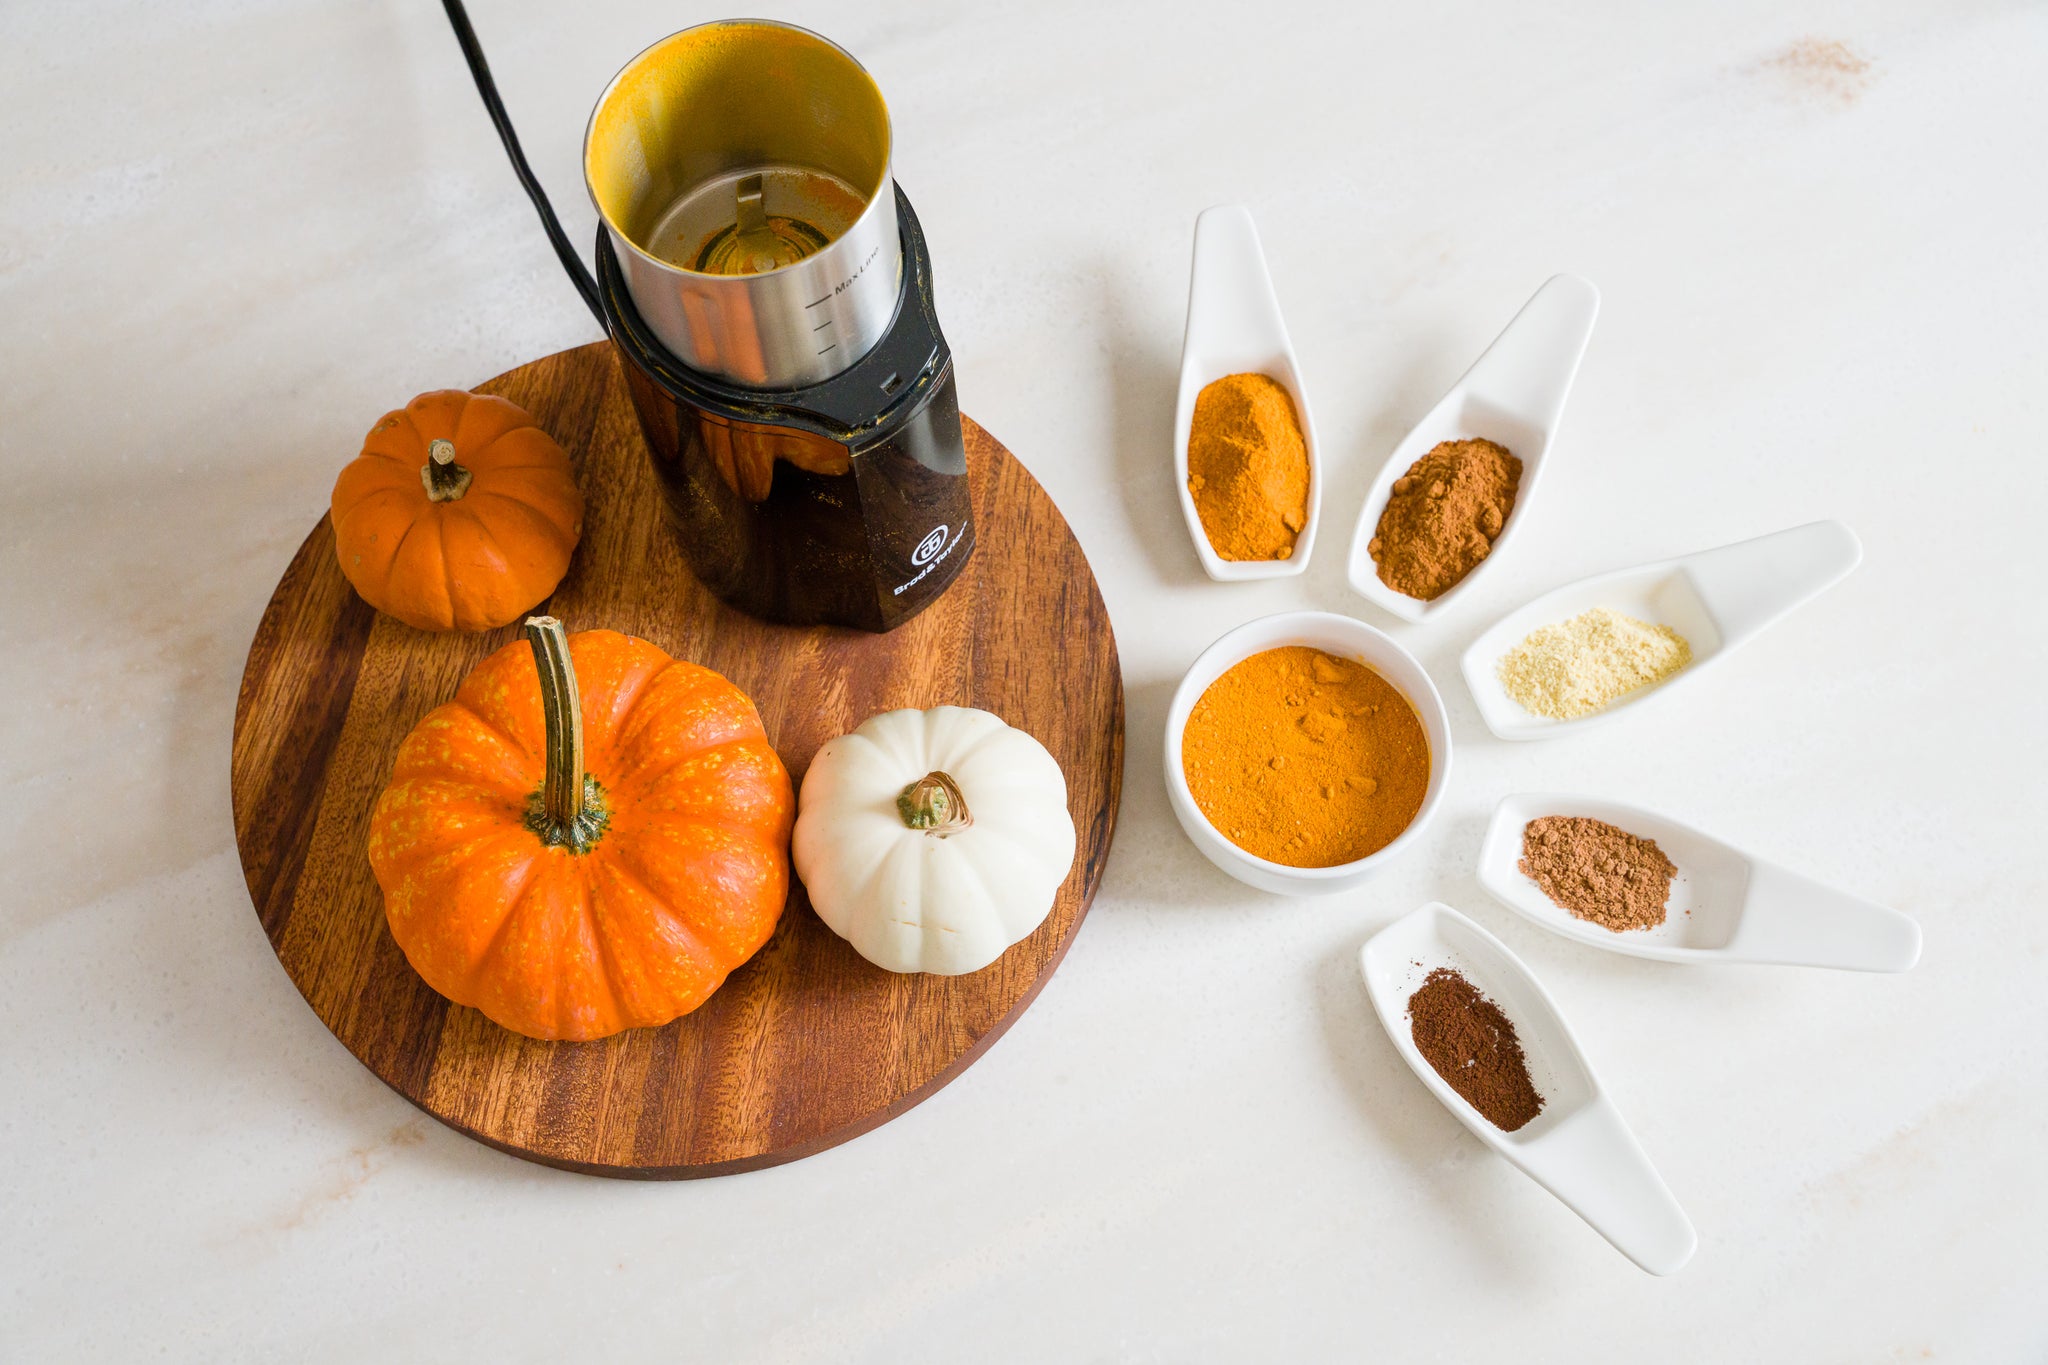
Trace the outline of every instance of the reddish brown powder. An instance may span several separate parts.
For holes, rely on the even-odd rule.
[[[1540,1113],[1545,1103],[1533,1085],[1515,1028],[1503,1012],[1457,971],[1447,967],[1432,970],[1409,1000],[1408,1011],[1414,1044],[1438,1075],[1486,1119],[1504,1131],[1517,1131]]]
[[[1639,837],[1606,822],[1580,817],[1548,816],[1527,822],[1519,870],[1535,881],[1549,899],[1575,916],[1616,932],[1652,928],[1665,922],[1667,901],[1677,868],[1654,841]]]
[[[1431,601],[1457,584],[1489,554],[1514,505],[1523,463],[1504,447],[1482,438],[1442,442],[1433,448],[1396,481],[1368,548],[1382,582],[1406,596]]]

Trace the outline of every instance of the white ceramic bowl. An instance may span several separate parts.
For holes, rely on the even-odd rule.
[[[1420,663],[1391,637],[1355,619],[1333,613],[1289,611],[1255,620],[1227,632],[1196,659],[1174,694],[1166,722],[1164,765],[1168,794],[1176,816],[1191,841],[1217,867],[1246,884],[1278,894],[1302,895],[1323,894],[1353,888],[1413,843],[1437,810],[1447,785],[1451,759],[1450,731],[1443,701]],[[1328,867],[1303,868],[1272,862],[1245,851],[1219,832],[1200,810],[1187,783],[1183,766],[1182,735],[1192,708],[1209,686],[1232,666],[1253,655],[1284,646],[1307,646],[1364,663],[1396,688],[1417,712],[1431,751],[1431,772],[1421,808],[1405,830],[1386,846],[1365,858]]]
[[[1530,793],[1506,796],[1496,808],[1479,856],[1478,881],[1489,893],[1522,916],[1565,938],[1613,952],[1676,963],[1756,962],[1879,972],[1903,972],[1915,966],[1923,947],[1920,926],[1909,917],[1743,851],[1701,830],[1641,807],[1575,795]],[[1543,816],[1577,816],[1601,821],[1654,841],[1677,866],[1663,925],[1617,933],[1578,918],[1552,901],[1520,868],[1526,824]]]
[[[1821,521],[1683,557],[1606,573],[1555,589],[1503,618],[1478,637],[1462,656],[1461,670],[1486,726],[1501,739],[1524,740],[1557,737],[1601,723],[1685,685],[1705,668],[1852,572],[1863,556],[1859,538],[1840,521]],[[1662,683],[1627,693],[1602,709],[1568,721],[1532,714],[1511,698],[1500,680],[1497,667],[1506,653],[1539,626],[1561,623],[1599,605],[1678,631],[1690,645],[1693,661]]]
[[[1439,902],[1428,904],[1377,933],[1360,951],[1361,969],[1375,1009],[1394,1046],[1425,1086],[1479,1139],[1555,1195],[1625,1255],[1651,1274],[1669,1275],[1684,1267],[1698,1246],[1697,1233],[1600,1082],[1563,1013],[1529,968],[1495,937],[1456,910]],[[1414,1043],[1408,1001],[1439,966],[1456,970],[1507,1014],[1520,1037],[1532,1082],[1544,1101],[1543,1111],[1520,1129],[1508,1133],[1494,1126],[1437,1074]]]
[[[1501,558],[1523,522],[1553,448],[1565,405],[1598,314],[1600,295],[1590,281],[1559,274],[1545,283],[1472,366],[1399,445],[1380,470],[1366,498],[1349,551],[1347,575],[1354,590],[1401,619],[1420,624],[1434,617]],[[1397,480],[1441,441],[1480,437],[1504,446],[1523,462],[1518,494],[1490,553],[1457,583],[1429,602],[1409,597],[1382,583],[1369,548]]]
[[[1240,581],[1298,575],[1305,571],[1316,540],[1322,491],[1322,474],[1313,416],[1250,212],[1237,204],[1207,208],[1198,218],[1175,421],[1175,476],[1182,510],[1200,562],[1211,580]],[[1189,487],[1188,447],[1195,405],[1202,389],[1215,380],[1237,373],[1262,373],[1282,386],[1291,397],[1304,440],[1309,476],[1305,521],[1288,559],[1239,561],[1223,559],[1211,546]]]

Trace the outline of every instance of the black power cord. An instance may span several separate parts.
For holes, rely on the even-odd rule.
[[[443,0],[444,7],[488,114],[500,138],[519,181],[537,211],[546,234],[559,259],[601,328],[608,331],[597,285],[592,273],[568,240],[546,194],[526,160],[465,9],[462,0]]]

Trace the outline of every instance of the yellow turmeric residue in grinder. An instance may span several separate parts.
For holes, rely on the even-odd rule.
[[[1290,557],[1306,518],[1310,475],[1305,443],[1290,395],[1280,384],[1263,374],[1241,373],[1215,380],[1199,391],[1188,440],[1188,485],[1209,543],[1219,558],[1236,561],[1283,560]]]
[[[1289,646],[1258,653],[1231,668],[1207,688],[1194,706],[1183,732],[1183,771],[1197,805],[1224,837],[1256,856],[1294,867],[1327,867],[1363,858],[1389,844],[1412,822],[1422,805],[1431,772],[1431,753],[1419,717],[1403,695],[1367,666],[1306,646]]]

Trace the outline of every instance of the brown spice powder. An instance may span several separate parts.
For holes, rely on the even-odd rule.
[[[1431,601],[1457,584],[1490,553],[1516,500],[1523,463],[1501,445],[1481,438],[1440,442],[1397,479],[1368,548],[1382,582],[1406,596]]]
[[[1639,837],[1606,822],[1580,817],[1548,816],[1527,822],[1519,870],[1537,882],[1549,899],[1575,916],[1615,932],[1653,928],[1665,922],[1670,888],[1678,869],[1654,841]]]
[[[1448,967],[1432,970],[1409,1000],[1408,1011],[1414,1044],[1438,1075],[1490,1122],[1504,1131],[1516,1131],[1540,1114],[1545,1102],[1534,1086],[1514,1025],[1504,1013],[1460,973]]]
[[[1264,374],[1242,373],[1215,380],[1200,390],[1192,417],[1188,445],[1188,486],[1206,537],[1218,557],[1233,561],[1287,560],[1306,521],[1309,473],[1306,445],[1289,392]]]

